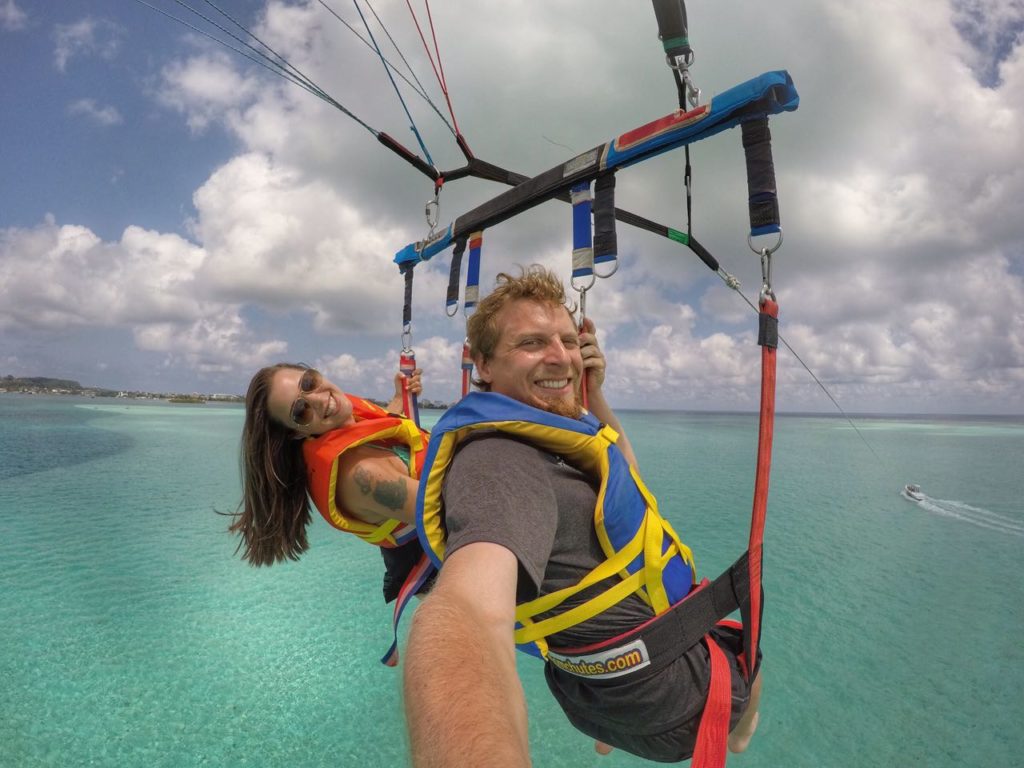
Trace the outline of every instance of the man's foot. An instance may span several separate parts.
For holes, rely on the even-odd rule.
[[[757,728],[759,717],[759,712],[755,712],[747,725],[742,723],[729,735],[728,742],[728,750],[734,753],[741,753],[746,750],[753,735]]]
[[[613,751],[613,747],[600,741],[595,741],[595,750],[598,754],[602,755],[606,755]]]

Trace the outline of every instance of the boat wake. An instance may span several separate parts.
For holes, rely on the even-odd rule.
[[[904,497],[916,502],[919,507],[931,513],[956,519],[983,528],[1006,534],[1024,537],[1024,522],[1009,516],[978,507],[957,500],[935,499],[921,493],[920,499],[909,496],[904,489]]]

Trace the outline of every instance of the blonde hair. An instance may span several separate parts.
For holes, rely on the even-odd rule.
[[[560,278],[541,265],[534,264],[524,269],[520,267],[520,276],[512,276],[504,272],[497,275],[495,289],[482,300],[467,321],[467,336],[470,347],[470,354],[474,361],[479,360],[487,361],[492,358],[501,335],[501,330],[496,321],[497,314],[510,302],[516,300],[527,300],[564,307],[571,317],[576,309],[575,303],[568,302],[564,286]],[[491,386],[477,378],[472,382],[481,390],[487,391]]]

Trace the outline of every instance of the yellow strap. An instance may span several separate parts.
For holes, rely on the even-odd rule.
[[[524,642],[533,642],[545,660],[547,659],[548,651],[548,645],[544,637],[540,637],[535,640],[523,641]],[[530,618],[525,618],[520,622],[523,626],[522,630],[517,628],[514,632],[514,642],[519,643],[518,636],[516,633],[527,630],[535,624]]]
[[[390,519],[377,526],[374,530],[367,534],[359,534],[365,541],[375,544],[390,538],[393,531],[400,525],[402,525],[401,521]]]
[[[626,546],[611,558],[599,564],[576,584],[542,596],[518,606],[516,613],[517,620],[525,624],[524,620],[554,609],[569,597],[603,580],[614,577],[643,551],[642,529]],[[637,572],[642,574],[642,568]]]
[[[581,623],[607,610],[640,588],[644,574],[643,570],[638,570],[635,574],[621,581],[594,598],[574,608],[544,620],[530,624],[515,632],[515,643],[521,643],[535,641],[539,638],[547,637]]]

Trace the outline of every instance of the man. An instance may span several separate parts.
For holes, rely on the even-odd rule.
[[[547,656],[546,679],[572,724],[598,741],[598,752],[610,745],[663,763],[691,756],[709,684],[709,653],[701,643],[653,658],[634,629],[662,612],[688,592],[692,581],[690,553],[657,514],[655,503],[629,474],[634,455],[603,395],[604,362],[589,324],[578,334],[560,280],[536,265],[517,278],[499,274],[498,286],[469,319],[468,335],[480,389],[449,412],[435,429],[420,491],[420,535],[444,562],[436,587],[415,614],[406,652],[405,695],[414,764],[420,768],[530,766],[525,699],[515,670],[515,642]],[[736,631],[715,630],[729,667],[732,691],[731,750],[743,751],[755,727],[759,678],[749,687],[740,669],[742,644]],[[653,549],[670,555],[643,589],[619,593],[621,563],[609,572],[604,563],[632,561],[633,531],[651,530],[662,538]],[[591,413],[618,433],[618,438],[582,414],[578,396],[585,370]],[[625,633],[629,644],[591,654],[589,650]],[[603,445],[616,442],[596,458],[576,444]],[[630,523],[623,539],[618,522],[639,513],[642,524]],[[641,499],[642,510],[621,510]],[[495,414],[473,423],[477,413]]]

